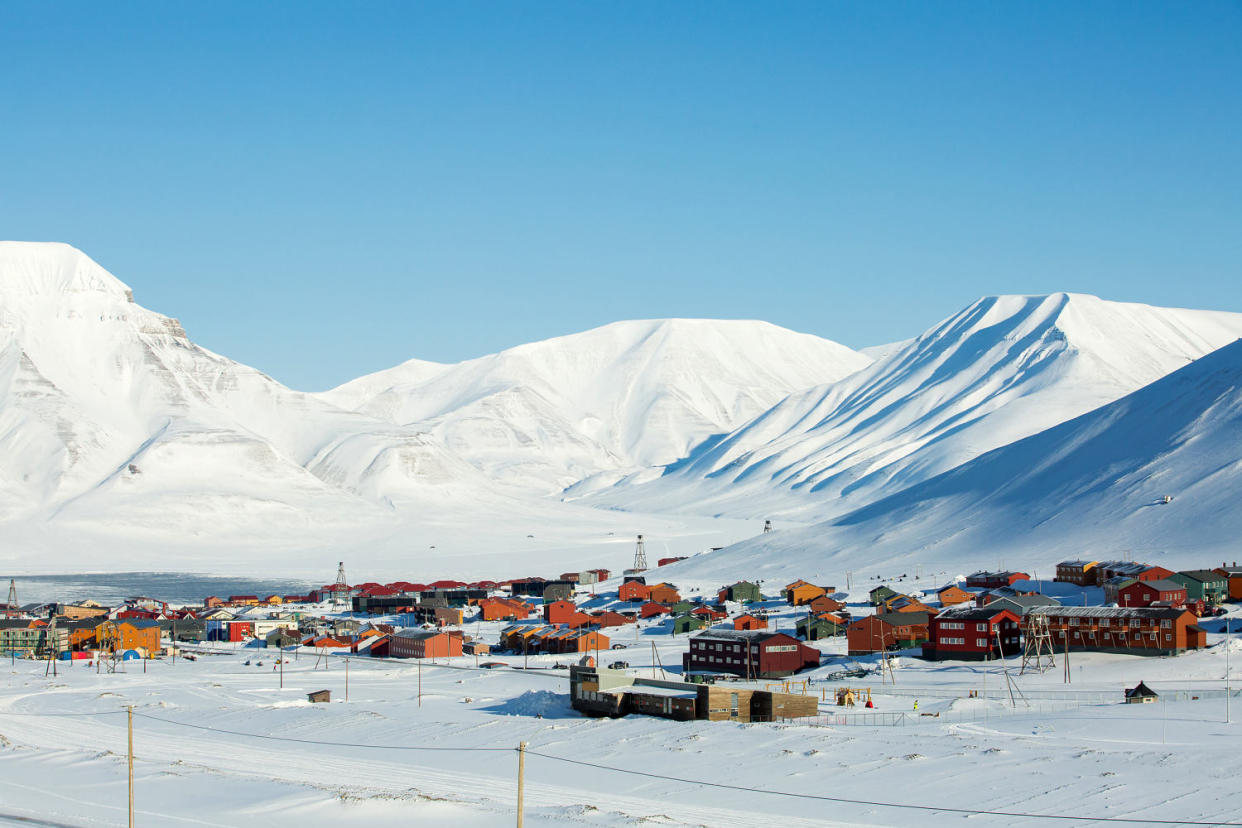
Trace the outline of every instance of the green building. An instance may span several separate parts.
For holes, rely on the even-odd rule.
[[[747,581],[740,581],[720,590],[717,598],[721,601],[731,601],[743,603],[762,601],[762,596],[758,585]]]
[[[706,628],[707,622],[704,618],[697,616],[686,614],[674,618],[673,623],[673,634],[676,635]]]
[[[899,593],[884,585],[872,589],[869,593],[869,601],[872,606],[878,606],[890,598],[897,596]]]
[[[796,626],[797,636],[805,640],[811,641],[845,634],[845,627],[828,619],[813,617],[799,619]]]
[[[1174,573],[1169,579],[1185,586],[1188,600],[1193,601],[1202,600],[1209,604],[1216,605],[1224,602],[1228,595],[1228,582],[1226,577],[1209,570],[1191,570]]]
[[[0,622],[0,655],[16,655],[29,658],[41,658],[54,656],[60,652],[68,649],[70,630],[59,626],[51,637],[47,627],[31,627],[29,619]]]

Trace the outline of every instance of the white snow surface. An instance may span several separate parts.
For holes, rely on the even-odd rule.
[[[581,333],[528,344],[449,367],[416,361],[358,379],[321,395],[323,399],[372,416],[430,432],[456,454],[475,464],[491,479],[528,491],[553,494],[598,473],[594,486],[609,485],[625,474],[678,461],[705,438],[727,432],[771,407],[790,392],[843,378],[869,364],[870,359],[837,343],[756,321],[668,319],[618,322]]]
[[[1242,314],[1152,307],[1065,293],[1045,296],[1002,296],[982,299],[846,379],[796,393],[717,442],[706,445],[660,477],[598,493],[593,501],[621,508],[652,508],[743,517],[782,517],[805,520],[843,514],[956,467],[973,458],[1109,403],[1242,336]]]
[[[1084,554],[1153,558],[1221,551],[1236,528],[1239,446],[1230,394],[1232,349],[1211,353],[1242,335],[1242,315],[1117,303],[1074,294],[986,298],[878,359],[762,322],[673,320],[623,322],[453,365],[412,361],[322,394],[305,394],[193,343],[175,320],[136,305],[128,288],[75,248],[61,244],[2,242],[0,256],[0,563],[14,574],[126,569],[330,577],[339,559],[357,560],[368,578],[504,578],[599,566],[619,570],[630,563],[635,533],[646,534],[650,558],[695,554],[669,577],[753,577],[758,565],[793,579],[888,563],[945,562],[958,572],[1003,553],[1018,567]],[[768,516],[780,531],[756,538]],[[1150,506],[1168,492],[1175,502]]]
[[[1205,567],[1237,559],[1237,538],[1242,532],[1242,511],[1237,509],[1242,473],[1242,341],[1237,341],[1119,400],[1047,430],[995,450],[940,475],[837,518],[808,528],[774,532],[724,550],[669,566],[667,577],[726,582],[732,577],[839,578],[845,570],[913,571],[917,566],[1037,569],[1048,576],[1060,558],[1143,560],[1176,569]]]
[[[524,809],[528,825],[788,826],[927,825],[1037,826],[1065,822],[1017,814],[1230,823],[1240,804],[1236,681],[1231,718],[1223,696],[1230,655],[1216,619],[1209,635],[1210,649],[1172,658],[1074,653],[1071,685],[1062,684],[1062,662],[1046,672],[1019,674],[1017,657],[1000,663],[924,662],[903,652],[892,660],[895,685],[873,674],[852,684],[873,689],[876,710],[836,708],[827,675],[846,666],[877,667],[876,656],[845,659],[843,639],[817,642],[827,663],[808,675],[823,717],[795,723],[676,722],[642,716],[593,721],[568,710],[566,671],[549,669],[564,656],[532,656],[526,671],[523,656],[494,656],[510,667],[479,670],[470,656],[427,663],[354,657],[347,675],[339,655],[327,667],[309,650],[274,671],[271,651],[204,646],[197,661],[127,662],[114,674],[62,663],[55,678],[37,661],[0,662],[0,825],[126,826],[126,708],[134,707],[134,799],[138,825],[201,826],[459,825],[464,827],[514,825],[518,743],[526,742]],[[633,637],[616,635],[636,675],[654,673],[653,644],[662,665],[676,664],[686,638],[654,633],[654,625]],[[1121,705],[1121,690],[1143,680],[1162,696],[1156,705]],[[306,692],[331,689],[332,703],[309,704]],[[969,816],[937,807],[1001,811]]]

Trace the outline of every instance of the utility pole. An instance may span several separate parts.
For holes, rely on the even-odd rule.
[[[1230,696],[1230,691],[1231,675],[1230,668],[1231,664],[1230,657],[1230,646],[1231,642],[1230,627],[1230,619],[1226,615],[1226,637],[1225,641],[1226,651],[1226,698],[1226,723],[1231,723]]]
[[[349,659],[347,656],[345,659],[345,701],[349,702]]]
[[[517,789],[516,822],[517,828],[523,828],[524,796],[524,773],[525,755],[527,746],[527,742],[524,741],[519,743],[518,752],[518,772]]]
[[[422,662],[420,658],[418,661],[418,705],[421,709],[421,664]]]
[[[283,666],[284,662],[283,653],[283,647],[280,657],[278,658],[279,670],[279,683],[280,689],[283,689]]]
[[[129,705],[127,709],[128,732],[128,828],[134,828],[134,774],[133,770],[134,762],[133,735],[133,706]]]

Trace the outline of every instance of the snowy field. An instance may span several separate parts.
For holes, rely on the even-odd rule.
[[[137,825],[310,826],[351,824],[492,826],[514,824],[518,743],[527,741],[525,808],[528,825],[867,825],[924,824],[1047,825],[1085,823],[1227,824],[1242,805],[1242,793],[1233,782],[1242,766],[1235,744],[1242,699],[1226,710],[1224,636],[1211,634],[1212,649],[1175,658],[1072,654],[1070,686],[1061,665],[1041,674],[1017,676],[1019,664],[930,663],[904,656],[894,659],[893,684],[874,673],[852,683],[872,689],[879,714],[822,703],[816,724],[680,723],[645,717],[592,721],[569,708],[566,656],[484,656],[509,666],[483,669],[472,655],[431,664],[354,657],[346,664],[304,651],[276,673],[270,651],[205,648],[197,661],[129,662],[124,673],[100,673],[79,664],[46,677],[46,664],[17,660],[0,669],[0,824],[98,826],[126,824],[126,707],[133,704]],[[600,655],[648,675],[655,658],[674,673],[686,642],[649,628],[614,635],[626,648]],[[875,666],[877,658],[849,659],[839,639],[820,645],[831,656],[811,677],[810,692],[833,698],[826,675],[847,665]],[[1120,705],[1121,689],[1143,679],[1164,696],[1157,705]],[[306,692],[330,688],[332,703],[310,705]],[[466,627],[492,641],[499,624]],[[1010,703],[1006,668],[1020,694]]]

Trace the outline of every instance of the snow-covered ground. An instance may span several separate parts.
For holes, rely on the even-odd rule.
[[[352,658],[347,672],[340,656],[327,662],[304,650],[279,673],[273,670],[273,653],[217,645],[194,661],[129,662],[124,673],[99,673],[78,663],[49,678],[44,664],[16,661],[0,669],[0,824],[123,825],[126,819],[126,707],[134,705],[136,807],[139,825],[272,825],[406,824],[513,825],[518,744],[527,741],[525,811],[528,825],[832,825],[957,824],[973,811],[1003,812],[971,818],[985,825],[1047,825],[1065,822],[1023,815],[1060,815],[1130,822],[1131,818],[1222,824],[1242,806],[1242,793],[1233,782],[1242,765],[1235,747],[1242,698],[1226,713],[1224,636],[1212,634],[1212,649],[1175,658],[1073,654],[1070,685],[1063,684],[1063,668],[1018,676],[1018,664],[927,663],[904,655],[895,660],[894,685],[873,674],[852,683],[872,689],[878,712],[899,725],[869,725],[863,711],[820,704],[825,718],[813,724],[678,723],[654,718],[586,719],[570,710],[565,672],[551,667],[568,656],[493,656],[510,667],[479,669],[473,656],[444,660],[437,664]],[[627,628],[613,637],[627,648],[609,652],[643,675],[654,669],[652,641],[663,665],[677,665],[685,640]],[[846,659],[839,639],[822,645],[833,657],[809,676],[811,693],[833,697],[823,677],[847,664],[875,665],[876,658]],[[1155,705],[1120,705],[1121,689],[1143,679],[1165,697]],[[332,689],[332,703],[311,705],[306,692]],[[1011,705],[1005,670],[1028,699]],[[467,625],[488,640],[500,625]],[[1242,658],[1242,642],[1234,641],[1230,659]]]

